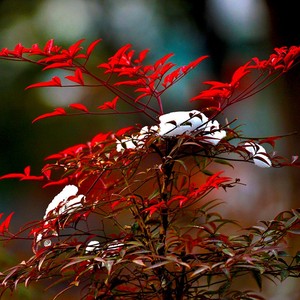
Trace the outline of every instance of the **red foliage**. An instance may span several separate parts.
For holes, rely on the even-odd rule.
[[[9,225],[12,217],[14,213],[15,212],[13,212],[9,214],[6,218],[0,225],[0,234],[2,234],[7,231],[8,231]],[[0,213],[0,219],[2,218],[3,214],[4,213]]]
[[[40,115],[33,122],[50,117],[89,114],[120,114],[143,113],[154,122],[153,126],[130,126],[122,128],[115,132],[99,133],[85,144],[80,143],[48,156],[39,176],[31,175],[29,165],[23,172],[3,175],[0,179],[11,179],[43,181],[45,187],[61,185],[66,186],[50,203],[42,220],[25,226],[17,235],[10,233],[8,229],[13,213],[7,216],[0,226],[2,238],[13,239],[28,231],[33,238],[32,246],[34,254],[30,259],[12,268],[0,276],[4,287],[12,288],[20,282],[28,283],[43,278],[59,276],[68,282],[69,287],[81,285],[88,290],[85,299],[103,298],[107,299],[117,295],[148,295],[152,298],[162,294],[165,298],[195,295],[206,298],[205,279],[212,287],[218,282],[215,295],[226,298],[231,294],[220,283],[230,285],[233,278],[248,271],[254,273],[259,286],[261,274],[287,276],[281,270],[297,274],[292,264],[288,265],[280,258],[279,247],[287,233],[298,233],[300,215],[298,209],[283,213],[271,222],[251,228],[249,235],[229,236],[220,231],[221,227],[233,221],[222,218],[219,213],[209,211],[219,203],[205,200],[208,194],[219,188],[227,189],[239,184],[239,178],[233,181],[230,177],[222,176],[223,171],[210,171],[210,165],[232,166],[233,161],[253,162],[263,167],[299,166],[296,155],[289,161],[279,156],[270,156],[260,144],[268,143],[273,147],[280,136],[253,139],[244,137],[239,127],[230,128],[228,124],[222,125],[212,118],[232,105],[249,97],[266,87],[297,63],[300,52],[300,47],[279,48],[266,60],[252,59],[236,70],[227,84],[211,80],[203,82],[210,86],[190,100],[197,101],[201,111],[183,112],[187,119],[176,120],[182,118],[182,112],[159,124],[163,111],[163,94],[208,57],[202,56],[184,66],[177,66],[170,61],[172,53],[165,55],[152,64],[145,63],[149,50],[145,49],[136,54],[130,44],[124,45],[104,62],[96,63],[96,71],[89,66],[90,57],[101,40],[94,41],[84,50],[82,39],[67,48],[59,47],[51,39],[41,49],[36,43],[28,49],[19,43],[11,50],[5,48],[0,51],[0,59],[23,61],[41,66],[43,71],[54,69],[62,69],[67,73],[62,78],[55,76],[50,80],[29,85],[26,89],[35,88],[90,87],[106,89],[111,95],[91,108],[81,103],[71,103],[68,108],[57,107],[54,111]],[[88,221],[91,215],[99,221],[94,229]],[[117,234],[107,234],[107,228],[111,231],[112,227],[116,227]],[[184,214],[191,207],[195,207],[195,211]],[[118,218],[125,210],[127,218]],[[174,129],[180,128],[179,133],[172,135]],[[263,157],[265,164],[255,161]],[[168,134],[161,133],[164,125]],[[218,281],[211,281],[216,274]],[[62,233],[66,229],[73,233]],[[168,125],[175,127],[168,131]],[[199,289],[200,280],[203,288]]]

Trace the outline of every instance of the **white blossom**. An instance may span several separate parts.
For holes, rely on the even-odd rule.
[[[100,249],[100,242],[95,240],[91,240],[93,241],[90,241],[87,245],[85,249],[85,253],[88,253],[96,251]]]
[[[191,111],[181,111],[173,112],[163,115],[159,117],[160,122],[159,127],[159,135],[164,137],[165,136],[171,137],[183,134],[200,133],[204,136],[203,142],[210,143],[214,145],[218,144],[220,140],[226,136],[226,130],[220,130],[220,126],[217,120],[212,121],[207,118],[204,114],[197,110],[193,110]]]
[[[139,134],[124,138],[116,141],[116,149],[118,152],[122,152],[126,149],[134,149],[142,147],[144,144],[145,138],[149,135],[158,135],[162,137],[172,137],[184,134],[188,135],[201,133],[204,137],[203,142],[209,143],[215,145],[226,136],[226,130],[220,130],[220,126],[217,120],[211,121],[202,113],[197,110],[192,110],[190,111],[178,111],[164,114],[159,117],[159,122],[158,126],[150,126],[152,127],[145,126],[140,130]]]
[[[158,130],[158,126],[154,126],[148,127],[149,126],[145,126],[143,127],[142,127],[139,133],[139,134],[128,137],[125,137],[125,138],[121,140],[117,140],[116,145],[116,150],[117,152],[121,152],[125,150],[126,149],[133,149],[141,147],[144,145],[144,139],[148,136],[154,134],[156,134]]]
[[[226,131],[224,130],[220,130],[220,126],[217,120],[213,120],[215,121],[209,121],[206,126],[204,130],[205,134],[204,133],[205,138],[204,142],[210,143],[214,145],[217,145],[221,139],[225,138],[226,136]]]
[[[199,130],[206,122],[207,124],[208,118],[204,114],[196,110],[190,111],[181,111],[173,112],[159,116],[159,122],[160,120],[159,129],[159,136],[175,136],[183,134],[188,134],[196,130]]]
[[[79,208],[82,207],[82,199],[86,198],[85,197],[84,195],[79,195],[76,197],[79,188],[74,185],[67,185],[59,194],[54,197],[54,198],[48,206],[45,213],[44,219],[46,219],[51,212],[56,215],[58,214],[58,215],[62,214],[66,212],[70,213],[75,211]]]
[[[244,145],[245,150],[247,150],[252,158],[255,165],[262,168],[267,168],[272,166],[272,163],[266,152],[266,151],[263,146],[260,145],[253,142],[246,142]]]

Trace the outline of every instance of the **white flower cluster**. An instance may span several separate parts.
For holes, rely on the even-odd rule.
[[[51,214],[56,215],[60,215],[66,213],[71,213],[82,207],[82,200],[86,198],[85,197],[84,195],[80,195],[76,196],[78,192],[78,187],[74,185],[68,185],[64,187],[64,188],[59,194],[54,197],[54,198],[48,206],[45,213],[44,219],[46,219]]]
[[[106,248],[106,252],[105,257],[112,257],[119,253],[120,249],[124,247],[124,243],[117,241],[119,240],[115,240],[108,244],[108,245]],[[87,245],[85,249],[85,253],[87,254],[92,252],[99,251],[101,250],[100,246],[100,242],[95,240],[91,240]]]
[[[100,242],[95,240],[91,240],[93,241],[90,241],[87,245],[85,249],[85,253],[87,254],[92,252],[99,251],[100,249]]]
[[[226,130],[220,130],[220,126],[217,120],[212,121],[207,118],[204,114],[197,110],[190,111],[181,111],[173,112],[159,116],[159,120],[160,122],[158,126],[151,126],[150,128],[147,126],[143,127],[138,135],[130,137],[117,141],[116,151],[120,152],[126,149],[134,149],[142,146],[144,138],[148,135],[153,134],[163,137],[172,137],[184,134],[190,135],[195,134],[200,134],[204,136],[203,142],[209,143],[215,145],[217,145],[221,139],[223,139],[226,135]]]
[[[96,252],[100,252],[101,253],[100,257],[104,259],[105,258],[113,258],[119,255],[121,250],[124,246],[124,243],[122,243],[117,240],[115,240],[108,244],[108,246],[105,246],[105,252],[101,247],[100,242],[95,240],[93,240],[89,242],[85,248],[85,255],[86,253],[88,255]],[[100,263],[99,266],[104,267],[105,265],[104,261]]]
[[[184,134],[188,135],[201,133],[205,138],[203,141],[215,145],[217,145],[221,139],[223,139],[226,135],[226,130],[220,130],[220,126],[217,120],[212,121],[207,118],[204,114],[197,110],[193,110],[191,111],[183,111],[173,112],[159,116],[159,121],[160,121],[158,134],[163,137],[171,137]]]
[[[130,136],[132,137],[127,137],[121,140],[118,140],[116,146],[116,150],[119,152],[121,152],[125,150],[126,149],[133,149],[138,148],[143,146],[144,142],[143,140],[149,135],[153,134],[157,134],[158,130],[158,126],[152,126],[149,128],[148,126],[144,126],[140,131],[138,135]]]
[[[272,163],[266,152],[266,150],[260,145],[253,142],[246,142],[243,146],[250,154],[250,155],[252,158],[255,165],[262,168],[267,168],[272,166]]]
[[[78,188],[74,185],[67,185],[59,194],[55,196],[48,206],[45,212],[44,220],[52,216],[57,216],[66,213],[71,213],[82,207],[82,200],[85,199],[85,195],[80,195],[76,196],[78,192]],[[48,230],[44,228],[44,232],[38,234],[35,240],[36,243],[40,242],[44,237],[44,235],[47,235]],[[45,247],[51,245],[51,241],[47,239],[43,242]],[[52,230],[51,235],[58,235],[57,231]],[[45,221],[44,225],[48,225],[48,221]]]

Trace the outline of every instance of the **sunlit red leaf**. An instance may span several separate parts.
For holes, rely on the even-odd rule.
[[[132,46],[131,44],[127,44],[123,46],[118,50],[117,51],[111,58],[121,58],[127,50],[129,50]]]
[[[95,47],[98,43],[102,41],[102,39],[97,39],[99,40],[96,40],[89,45],[87,49],[86,54],[87,60],[93,51]]]
[[[155,69],[159,66],[164,64],[168,59],[174,55],[173,53],[170,53],[166,55],[161,58],[155,62],[154,67]]]
[[[211,85],[211,88],[217,89],[221,89],[226,88],[226,89],[230,88],[229,84],[227,83],[225,83],[217,81],[204,81],[203,84]]]
[[[11,54],[14,56],[18,57],[22,57],[22,56],[24,52],[28,52],[28,48],[27,50],[21,43],[18,43],[15,47],[13,51],[11,51]]]
[[[116,136],[121,136],[130,131],[134,129],[136,127],[132,126],[128,126],[130,127],[126,127],[121,129],[116,132]]]
[[[32,121],[32,123],[33,123],[39,120],[51,117],[58,116],[64,116],[66,115],[66,111],[62,108],[56,108],[53,112],[47,113],[44,114],[39,116]]]
[[[44,49],[44,52],[48,54],[50,54],[52,50],[54,43],[54,39],[50,39],[50,40],[46,42]]]
[[[124,85],[133,86],[137,86],[142,84],[144,82],[139,79],[138,80],[134,80],[120,81],[115,83],[114,85],[117,86]]]
[[[182,71],[185,73],[189,72],[189,71],[197,66],[204,60],[210,56],[206,55],[204,56],[202,56],[191,62],[186,66],[184,66],[182,67]]]
[[[145,49],[141,51],[139,55],[138,60],[137,58],[134,62],[139,64],[143,62],[143,61],[146,57],[149,51],[149,49]]]
[[[172,84],[182,73],[181,74],[182,68],[180,68],[182,67],[178,68],[169,74],[164,78],[164,81],[162,85],[165,87],[166,87]]]
[[[142,94],[137,97],[136,96],[135,102],[137,102],[141,100],[141,99],[150,95],[152,94],[150,93],[145,93],[143,94]]]
[[[5,179],[19,179],[20,181],[27,180],[36,180],[40,181],[44,179],[44,177],[43,175],[39,176],[36,176],[30,175],[30,166],[28,166],[24,168],[24,173],[11,173],[4,175],[0,177],[0,180]]]
[[[60,87],[62,86],[60,78],[58,76],[54,76],[50,81],[43,82],[32,84],[27,87],[26,86],[26,90],[31,88],[42,87]]]
[[[80,68],[77,68],[75,71],[75,72],[74,76],[68,75],[70,76],[65,76],[65,78],[76,83],[81,84],[79,85],[84,85],[83,76],[82,72]]]
[[[110,109],[115,110],[117,102],[119,98],[117,95],[112,101],[108,101],[104,103],[104,104],[97,107],[98,108],[102,110],[105,110]]]
[[[234,87],[238,86],[239,82],[243,77],[249,73],[250,73],[250,71],[248,67],[250,63],[251,62],[249,62],[244,65],[238,68],[234,73],[232,77],[231,84]]]
[[[22,173],[9,173],[11,174],[7,174],[0,177],[0,180],[5,179],[18,179],[18,178],[20,179],[24,177],[24,174]]]
[[[60,68],[62,69],[67,68],[71,66],[72,66],[72,61],[68,61],[66,62],[62,62],[52,63],[48,65],[44,68],[43,67],[43,71],[50,69],[54,69],[55,68],[59,69]]]
[[[0,233],[2,234],[6,231],[8,231],[9,225],[12,217],[14,213],[15,212],[13,212],[9,214],[6,218],[0,225]],[[1,212],[0,217],[1,219],[3,215],[3,214]]]
[[[51,186],[63,185],[67,185],[69,182],[69,178],[65,177],[67,178],[60,179],[62,180],[52,181],[50,182],[45,184],[44,186],[43,184],[43,188],[45,188]]]
[[[88,113],[89,112],[86,106],[80,103],[72,103],[74,104],[70,104],[69,107],[75,109]]]
[[[145,212],[149,212],[149,215],[152,216],[153,214],[154,213],[158,211],[163,208],[166,208],[166,205],[164,201],[162,201],[149,207],[143,210]]]
[[[71,61],[69,56],[67,54],[63,54],[59,53],[54,55],[48,56],[45,58],[39,60],[38,63],[43,64],[58,63],[65,62],[69,60]]]
[[[69,47],[68,50],[70,56],[73,57],[83,48],[81,47],[79,47],[85,39],[82,39],[78,41]]]
[[[90,141],[92,148],[95,144],[100,143],[106,141],[111,134],[110,132],[108,133],[100,133],[98,134],[94,137],[93,138],[91,141],[91,143]]]
[[[168,201],[168,206],[172,204],[172,203],[176,201],[177,202],[178,200],[179,204],[179,207],[181,207],[190,199],[187,197],[182,195],[178,195],[173,197]]]

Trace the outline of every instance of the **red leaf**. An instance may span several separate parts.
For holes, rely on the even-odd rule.
[[[39,64],[60,62],[65,62],[70,59],[68,55],[66,54],[55,54],[57,55],[53,55],[42,59],[38,61]]]
[[[96,107],[102,110],[110,109],[115,110],[117,102],[119,98],[117,95],[112,101],[109,101],[105,102],[103,105]]]
[[[126,85],[133,86],[140,86],[143,82],[143,81],[139,79],[137,80],[132,80],[122,81],[114,83],[114,86]]]
[[[53,112],[44,114],[39,116],[32,121],[32,123],[33,123],[41,119],[44,119],[50,117],[58,116],[62,116],[66,115],[66,113],[64,109],[62,108],[56,108]]]
[[[26,86],[26,90],[31,88],[42,87],[51,87],[56,86],[61,87],[62,85],[61,86],[61,81],[59,77],[55,76],[49,81],[37,83],[30,85],[27,87]]]
[[[43,159],[46,160],[58,160],[62,158],[63,156],[63,154],[59,153],[54,154],[50,155]]]
[[[61,68],[66,68],[72,66],[72,62],[70,61],[66,61],[68,62],[59,62],[50,64],[47,66],[43,68],[43,72],[44,71],[48,69]]]
[[[194,61],[193,61],[186,66],[184,66],[182,67],[182,71],[185,73],[189,72],[190,70],[194,68],[204,60],[209,57],[207,55],[203,55],[205,56],[202,56],[198,58]]]
[[[73,76],[69,75],[71,76],[65,76],[65,78],[76,83],[81,84],[79,85],[84,85],[83,77],[82,72],[80,68],[77,68],[75,71],[75,75]]]
[[[12,217],[14,213],[13,211],[12,214],[11,212],[1,224],[0,227],[0,233],[4,233],[4,231],[8,231],[8,228]],[[3,214],[1,214],[0,217],[1,218]]]
[[[117,137],[118,136],[121,136],[135,128],[134,126],[128,126],[130,127],[126,127],[121,129],[116,132]]]
[[[24,177],[24,174],[22,173],[9,173],[11,174],[7,174],[0,177],[0,180],[5,179],[7,179],[20,178],[20,179]]]
[[[24,172],[25,176],[30,176],[30,170],[31,170],[30,166],[26,166],[28,167],[25,167]]]
[[[175,196],[170,199],[167,204],[168,204],[168,206],[172,204],[174,201],[178,201],[179,202],[179,206],[182,207],[189,199],[188,197],[181,195],[177,195],[179,196]]]
[[[273,147],[275,147],[275,141],[282,138],[281,136],[272,136],[261,140],[260,143],[261,144],[267,143],[271,145]]]
[[[131,45],[130,44],[126,44],[117,51],[113,56],[108,59],[108,63],[103,63],[97,66],[98,68],[102,68],[109,69],[105,72],[107,73],[111,72],[114,70],[115,66],[120,65],[125,66],[123,65],[129,66],[130,64],[131,54],[132,56],[133,52],[126,54],[126,51],[130,49],[131,47]]]
[[[173,71],[164,78],[164,81],[162,85],[165,87],[166,87],[172,84],[182,73],[182,67],[180,67]]]
[[[86,112],[87,113],[89,112],[86,106],[80,103],[73,103],[75,104],[70,104],[69,107],[75,109]]]
[[[106,141],[111,134],[110,132],[108,133],[100,133],[93,137],[90,143],[91,143],[91,146],[93,146],[98,143],[100,143]]]
[[[44,179],[44,176],[34,176],[30,175],[30,166],[26,166],[24,170],[24,173],[12,173],[4,175],[0,177],[0,180],[5,179],[19,179],[20,181],[27,180],[39,180],[39,181]]]
[[[150,218],[153,214],[154,213],[160,209],[166,208],[166,205],[164,201],[162,201],[149,207],[143,210],[143,212],[149,212],[150,216]]]
[[[221,89],[225,88],[227,89],[231,88],[230,87],[228,83],[225,83],[217,81],[204,81],[203,84],[211,85],[211,89],[217,89],[215,88]]]
[[[99,40],[96,40],[89,45],[86,52],[87,60],[93,51],[95,47],[98,43],[102,41],[102,39],[97,39]]]
[[[73,146],[72,146],[65,149],[60,152],[61,153],[64,155],[73,155],[73,156],[78,153],[80,152],[88,146],[85,144],[78,144]]]
[[[154,64],[154,68],[156,69],[159,65],[163,65],[168,59],[174,55],[173,53],[170,53],[164,56],[155,62],[157,63]]]
[[[0,177],[0,180],[5,179],[11,179],[15,178],[18,179],[18,177],[21,181],[24,177],[29,176],[30,176],[30,166],[28,166],[24,168],[24,173],[12,173],[4,175]]]
[[[58,160],[69,155],[74,157],[76,155],[82,151],[86,148],[87,148],[87,145],[85,144],[79,144],[67,148],[63,150],[58,153],[53,154],[46,157],[44,160],[54,160],[52,159]]]
[[[109,59],[121,59],[123,55],[124,55],[126,51],[130,49],[132,45],[131,44],[127,44],[123,46],[115,53],[115,55]]]
[[[78,41],[69,47],[68,51],[70,56],[72,57],[82,49],[82,47],[79,47],[80,45],[85,39],[82,39]]]
[[[146,50],[142,50],[139,55],[138,60],[137,58],[134,62],[139,64],[142,63],[142,62],[146,57],[149,51],[149,49],[144,49]]]
[[[34,176],[30,175],[28,176],[24,176],[24,177],[20,179],[20,181],[29,180],[29,181],[31,180],[36,181],[40,181],[44,180],[44,176],[40,175],[41,176]]]
[[[50,40],[46,42],[44,49],[44,52],[48,54],[50,54],[54,44],[54,39],[50,39]]]
[[[238,68],[234,73],[232,77],[231,84],[234,87],[238,86],[239,82],[243,77],[249,73],[250,73],[250,71],[248,67],[250,63],[251,62],[249,62],[244,65]]]
[[[44,185],[43,184],[43,188],[49,187],[50,186],[61,185],[65,185],[69,183],[69,179],[68,178],[64,178],[62,179],[57,181],[53,181],[48,183]]]

